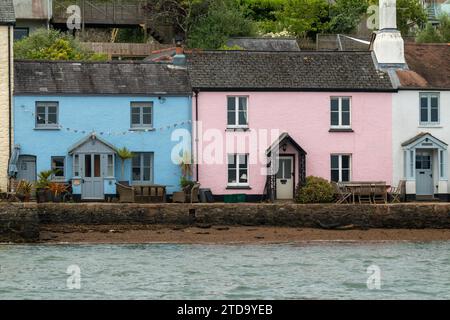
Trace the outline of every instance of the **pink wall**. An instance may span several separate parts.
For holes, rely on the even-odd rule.
[[[215,128],[217,133],[241,140],[260,129],[279,129],[280,133],[287,132],[306,152],[307,176],[312,175],[330,179],[330,154],[335,153],[352,154],[352,180],[359,181],[370,180],[391,182],[392,173],[391,138],[391,114],[392,100],[391,93],[347,93],[313,92],[200,92],[198,112],[201,123],[201,132]],[[226,150],[223,146],[223,164],[199,164],[199,179],[203,187],[210,188],[214,194],[236,193],[236,190],[227,190],[227,177]],[[227,124],[227,99],[228,95],[249,96],[248,103],[249,125],[251,132],[226,132]],[[352,106],[351,115],[353,132],[330,132],[330,96],[352,96]],[[250,164],[250,189],[243,192],[249,194],[263,194],[266,178],[261,172],[264,168],[263,163]],[[255,153],[254,149],[247,145],[233,151]],[[202,142],[199,149],[200,155],[209,143]],[[259,145],[258,153],[266,151],[267,145]],[[195,121],[195,99],[193,99],[193,118]]]

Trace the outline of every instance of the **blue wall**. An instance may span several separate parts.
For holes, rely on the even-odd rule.
[[[50,169],[52,156],[66,156],[65,174],[66,180],[70,180],[72,176],[72,157],[68,155],[69,148],[94,131],[102,139],[119,148],[125,147],[134,152],[154,152],[153,183],[158,184],[169,185],[168,194],[179,190],[180,170],[179,166],[173,163],[171,159],[172,148],[179,143],[171,141],[172,130],[182,128],[191,130],[191,124],[187,122],[191,119],[191,97],[166,97],[160,100],[156,97],[92,96],[14,96],[14,142],[21,145],[21,155],[33,155],[37,157],[37,172]],[[35,130],[35,105],[37,101],[59,101],[59,124],[63,127],[59,130]],[[130,102],[139,101],[153,102],[153,125],[155,130],[150,132],[130,131]],[[116,159],[115,173],[117,180],[130,180],[131,176],[131,160],[127,161],[125,167],[125,179],[121,178],[121,161]],[[105,193],[114,191],[116,187],[112,188],[105,183]],[[179,124],[175,129],[173,124]],[[170,129],[166,127],[173,125]],[[117,135],[122,132],[127,133]]]

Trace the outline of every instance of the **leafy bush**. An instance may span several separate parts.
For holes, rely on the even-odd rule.
[[[328,203],[333,201],[334,197],[334,191],[332,185],[326,180],[322,178],[310,176],[306,178],[306,184],[303,186],[299,186],[296,193],[296,202],[305,204],[308,203]]]
[[[420,43],[446,43],[450,42],[450,16],[446,14],[442,14],[439,18],[439,26],[435,27],[428,23],[424,29],[420,32],[419,32],[417,36],[416,41]]]
[[[35,60],[61,60],[84,61],[103,61],[108,59],[106,55],[94,53],[83,47],[79,41],[69,34],[55,30],[39,29],[28,36],[14,43],[14,54],[16,59]]]

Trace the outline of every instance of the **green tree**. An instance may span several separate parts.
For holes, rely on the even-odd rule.
[[[307,36],[312,37],[316,34],[328,29],[329,23],[329,10],[330,6],[327,0],[286,0],[286,1],[282,9],[275,14],[279,23],[280,27],[299,37],[303,37]]]
[[[402,34],[404,36],[410,35],[414,33],[413,31],[417,26],[422,27],[427,21],[427,15],[425,10],[421,4],[419,0],[397,0],[396,4],[397,10],[397,28]],[[379,4],[379,0],[370,0],[370,4]]]
[[[189,47],[195,48],[212,49],[216,49],[225,44],[229,37],[238,36],[253,36],[256,32],[256,27],[254,23],[246,14],[246,8],[241,5],[235,0],[215,0],[210,3],[206,15],[199,18],[195,25],[193,25],[188,35],[187,43]]]
[[[98,61],[107,60],[107,56],[105,55],[94,53],[82,47],[80,42],[69,34],[63,33],[56,30],[39,29],[28,36],[14,43],[14,55],[16,59],[51,60]]]
[[[368,0],[337,0],[330,8],[330,19],[329,28],[328,32],[333,33],[351,33],[355,31],[368,7]]]
[[[429,22],[424,29],[418,33],[417,38],[416,36],[416,41],[420,43],[450,43],[450,19],[449,15],[444,14],[439,17],[439,25],[436,27],[432,26]]]

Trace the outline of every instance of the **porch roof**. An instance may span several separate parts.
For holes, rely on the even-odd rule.
[[[98,137],[95,133],[91,133],[91,134],[79,141],[69,148],[69,149],[68,153],[71,154],[73,153],[82,146],[88,142],[92,140],[96,140],[100,142],[109,148],[114,152],[117,153],[117,148],[111,144],[104,140]]]
[[[269,157],[275,149],[280,147],[282,144],[286,142],[291,144],[300,154],[304,154],[304,155],[308,154],[304,150],[289,134],[285,132],[280,135],[278,139],[274,141],[272,145],[267,149],[266,153]]]
[[[422,132],[408,140],[402,143],[401,147],[413,147],[418,144],[422,141],[428,139],[442,148],[445,149],[447,148],[448,144],[430,134],[426,132]]]

